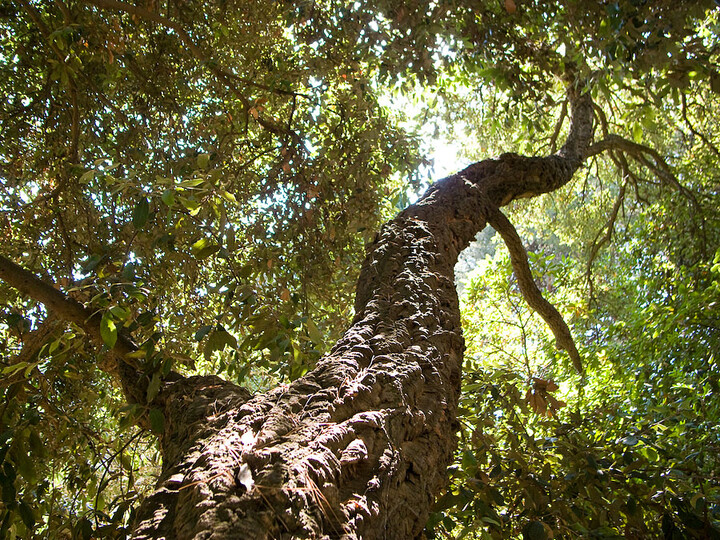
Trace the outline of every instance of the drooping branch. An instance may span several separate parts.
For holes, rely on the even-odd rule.
[[[696,129],[689,119],[687,112],[688,107],[687,103],[687,99],[685,93],[681,91],[682,116],[685,123],[692,133],[701,139],[706,146],[718,157],[720,157],[720,150],[702,133]]]
[[[540,315],[554,334],[557,347],[568,352],[574,366],[578,373],[583,374],[583,367],[581,358],[569,329],[562,316],[552,304],[543,297],[532,276],[528,261],[527,254],[520,238],[515,228],[508,218],[498,209],[488,215],[488,222],[501,236],[508,249],[513,269],[523,296],[528,305]]]
[[[654,173],[657,177],[669,184],[691,200],[697,206],[697,202],[692,193],[689,189],[682,185],[678,178],[673,174],[670,166],[657,150],[645,145],[631,141],[615,134],[609,134],[601,140],[593,144],[588,148],[587,156],[595,155],[610,150],[616,150],[621,151],[627,154]]]
[[[671,167],[658,151],[645,145],[628,140],[616,134],[608,134],[600,141],[591,145],[586,152],[589,157],[607,151],[616,151],[620,154],[624,154],[630,157],[646,169],[662,182],[676,190],[689,201],[696,213],[699,223],[694,223],[699,236],[706,240],[706,234],[704,223],[705,219],[702,208],[694,192],[685,186],[673,172]],[[701,244],[701,249],[705,250],[706,241]]]

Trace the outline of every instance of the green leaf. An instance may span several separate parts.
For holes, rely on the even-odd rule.
[[[186,208],[189,212],[191,216],[197,215],[201,209],[201,207],[198,202],[193,199],[188,198],[180,196],[177,197],[181,205]]]
[[[190,178],[192,179],[187,179],[180,182],[178,186],[182,188],[190,188],[197,187],[205,183],[205,179],[201,178]]]
[[[36,519],[33,511],[31,507],[26,503],[20,499],[17,510],[23,522],[28,529],[32,529],[36,523]]]
[[[161,199],[165,205],[166,204],[169,208],[173,206],[175,202],[175,191],[172,189],[168,189],[163,192]]]
[[[197,156],[197,164],[198,168],[202,169],[206,169],[208,167],[210,158],[209,154],[206,153],[202,153]]]
[[[212,333],[205,346],[203,353],[205,358],[208,362],[215,351],[220,351],[224,350],[226,346],[230,346],[232,348],[237,348],[237,342],[235,338],[225,330],[221,329]]]
[[[81,184],[87,184],[91,181],[92,181],[95,176],[96,172],[95,170],[90,170],[81,175],[80,180],[79,180]]]
[[[149,413],[149,419],[152,431],[161,435],[164,431],[165,420],[163,412],[159,409],[151,409]]]
[[[2,497],[2,502],[6,505],[11,505],[15,502],[16,492],[13,480],[3,475],[4,476],[0,476],[0,481]]]
[[[12,374],[17,372],[31,365],[27,361],[22,361],[3,368],[2,374]]]
[[[523,536],[523,540],[546,540],[548,537],[547,532],[543,523],[539,521],[531,521],[524,527],[522,532]]]
[[[213,330],[214,326],[208,325],[200,328],[195,334],[195,339],[196,341],[200,341],[209,333]]]
[[[622,444],[629,446],[635,446],[640,441],[634,436],[631,435],[624,437],[621,441]]]
[[[130,314],[129,310],[120,306],[115,305],[108,309],[111,314],[112,314],[115,319],[122,320],[129,318]]]
[[[317,344],[321,344],[325,342],[323,336],[314,322],[310,319],[308,319],[305,324],[307,329],[308,335],[313,342]]]
[[[642,125],[638,123],[633,124],[632,133],[633,139],[636,143],[640,143],[642,140],[643,132]]]
[[[206,258],[215,253],[220,249],[220,246],[216,244],[209,239],[203,238],[194,243],[191,248],[193,253],[197,259],[202,259]]]
[[[100,331],[101,337],[103,341],[108,348],[113,348],[117,340],[117,328],[114,321],[113,321],[109,312],[105,312],[101,320],[100,327]]]
[[[153,375],[147,389],[147,394],[146,392],[148,402],[152,402],[157,395],[161,384],[161,380],[160,373],[156,372]]]
[[[98,265],[105,257],[104,255],[99,255],[91,255],[84,263],[81,269],[81,274],[87,274],[93,271]]]
[[[223,189],[222,188],[219,192],[220,196],[229,202],[235,205],[239,204],[238,203],[236,197],[231,193],[230,193]]]
[[[93,527],[91,522],[87,518],[83,517],[81,521],[75,526],[80,536],[85,540],[90,540],[93,535]]]
[[[133,225],[136,229],[140,229],[147,223],[149,215],[149,200],[145,197],[141,197],[135,207],[133,211],[132,220]]]
[[[133,469],[132,460],[130,456],[126,453],[124,451],[120,456],[120,462],[123,469],[127,471],[132,471]]]

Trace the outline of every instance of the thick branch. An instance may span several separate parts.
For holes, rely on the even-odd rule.
[[[541,316],[554,334],[558,348],[567,351],[570,356],[576,370],[581,374],[583,373],[582,361],[569,329],[561,315],[553,305],[543,297],[532,276],[526,253],[521,240],[516,230],[510,221],[499,209],[488,215],[488,222],[501,236],[509,251],[512,265],[520,289],[527,304]]]
[[[25,295],[41,303],[58,318],[82,328],[99,346],[103,344],[100,329],[101,315],[94,313],[75,300],[68,297],[63,293],[5,257],[0,256],[0,279]],[[136,371],[138,367],[135,360],[125,357],[138,349],[127,337],[119,334],[117,341],[112,351],[113,356],[118,363],[122,363]]]
[[[571,105],[571,117],[569,133],[565,143],[558,153],[559,156],[565,159],[576,169],[579,167],[587,156],[587,149],[593,137],[593,102],[589,94],[577,95],[572,90],[569,97]]]

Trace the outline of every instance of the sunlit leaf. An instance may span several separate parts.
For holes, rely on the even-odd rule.
[[[106,346],[110,348],[114,347],[117,340],[117,328],[115,322],[113,321],[109,312],[105,312],[102,317],[100,324],[100,331],[101,337]]]

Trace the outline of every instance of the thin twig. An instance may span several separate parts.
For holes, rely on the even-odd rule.
[[[681,100],[682,106],[681,110],[683,119],[684,119],[685,123],[692,133],[700,138],[713,152],[717,157],[720,157],[720,150],[704,135],[696,129],[690,121],[687,115],[687,104],[686,95],[683,93],[681,93]]]

